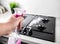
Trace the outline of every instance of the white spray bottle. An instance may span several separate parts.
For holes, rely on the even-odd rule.
[[[11,32],[8,42],[8,44],[21,44],[21,39],[19,35],[18,36],[17,26],[15,30],[12,34]],[[20,16],[22,16],[23,18],[23,16],[25,12],[26,11],[19,8],[14,8],[15,12],[14,14],[16,18]]]

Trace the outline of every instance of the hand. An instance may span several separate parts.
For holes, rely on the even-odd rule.
[[[7,22],[9,29],[8,27],[9,31],[8,33],[9,35],[10,31],[12,32],[16,27],[20,30],[22,27],[22,22],[24,18],[23,17],[19,17],[17,18],[14,16],[13,15],[8,23]]]
[[[8,22],[4,24],[0,24],[0,29],[3,29],[1,30],[0,31],[0,35],[9,34],[14,30],[16,29],[14,28],[18,27],[20,30],[22,26],[22,22],[24,18],[23,17],[19,17],[17,18],[13,15],[9,20]]]

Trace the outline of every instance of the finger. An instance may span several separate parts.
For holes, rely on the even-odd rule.
[[[21,17],[16,20],[16,21],[18,24],[17,25],[19,28],[20,24],[23,20],[23,17]],[[19,26],[18,26],[18,25],[19,25]]]
[[[22,28],[22,26],[23,22],[20,22],[20,26],[19,30],[23,29]]]
[[[20,23],[20,31],[22,28],[23,22],[24,18],[23,17]]]
[[[21,22],[25,19],[22,17],[17,18],[20,20],[18,21],[22,21]]]
[[[23,20],[23,18],[20,23],[19,21],[18,30],[20,30],[22,29]]]
[[[20,31],[22,28],[22,22],[20,22],[17,29]]]
[[[20,28],[20,22],[17,27],[18,31]]]

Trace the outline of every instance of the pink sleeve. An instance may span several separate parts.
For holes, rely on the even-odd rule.
[[[17,44],[21,44],[21,39],[18,39],[16,43]]]

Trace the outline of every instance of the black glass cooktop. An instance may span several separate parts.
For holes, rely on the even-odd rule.
[[[23,22],[23,26],[22,30],[19,31],[20,34],[32,37],[45,40],[53,42],[55,42],[55,17],[45,16],[38,15],[26,14],[28,15],[24,15],[26,16]]]

